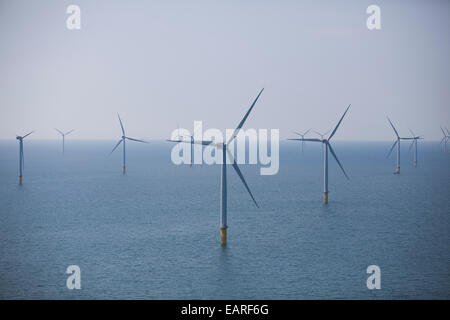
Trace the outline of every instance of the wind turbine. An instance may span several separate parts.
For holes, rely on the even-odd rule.
[[[350,107],[349,105],[340,119],[338,123],[330,135],[328,139],[323,137],[326,133],[322,135],[322,139],[303,139],[305,138],[299,139],[296,138],[287,140],[305,141],[314,142],[318,142],[322,143],[324,156],[324,192],[323,201],[326,205],[328,202],[328,149],[334,158],[341,169],[346,178],[349,180],[349,178],[346,173],[343,167],[337,157],[330,143],[331,138],[333,137]]]
[[[414,146],[414,167],[417,167],[417,142],[419,139],[423,139],[423,137],[419,136],[415,136],[415,135],[411,129],[409,129],[409,130],[412,135],[412,137],[410,138],[405,138],[405,140],[413,140],[409,148],[409,151],[407,152],[410,152],[412,147]]]
[[[145,141],[129,137],[126,136],[124,128],[119,114],[118,113],[118,117],[120,124],[122,132],[122,136],[121,138],[110,153],[111,154],[113,153],[118,146],[122,143],[123,143],[123,166],[122,171],[124,175],[126,172],[126,150],[125,145],[126,140],[134,141],[144,143],[148,143]]]
[[[317,131],[313,130],[313,132],[320,136],[320,139],[323,140],[326,135],[331,131],[329,130],[324,133],[323,134]],[[324,145],[322,145],[322,150],[324,149]]]
[[[61,134],[63,141],[63,156],[65,152],[65,136],[70,134],[70,133],[74,131],[75,130],[71,130],[65,133],[64,133],[58,129],[56,127],[55,130]]]
[[[302,139],[304,139],[304,136],[312,129],[308,129],[307,131],[302,134],[303,133],[296,132],[294,131],[293,133],[298,135],[301,136]],[[302,141],[301,144],[301,152],[303,155],[304,147],[304,141]]]
[[[441,141],[440,143],[441,145],[443,141],[444,143],[444,152],[447,152],[447,143],[450,137],[450,133],[446,127],[447,132],[447,134],[441,126],[441,128],[442,132],[444,136]]]
[[[397,131],[389,118],[388,116],[387,119],[389,122],[391,126],[394,131],[397,138],[391,148],[387,156],[388,159],[389,157],[396,145],[397,145],[397,166],[395,172],[394,170],[394,174],[400,174],[400,141],[403,140],[410,140],[410,138],[404,138],[400,137]]]
[[[33,131],[23,136],[16,136],[16,138],[19,142],[19,173],[18,182],[20,186],[22,183],[22,174],[24,167],[24,162],[23,143],[23,139],[32,134],[35,131]]]
[[[191,135],[184,136],[180,136],[179,131],[179,126],[178,128],[178,132],[177,139],[175,140],[169,139],[165,140],[171,142],[176,142],[178,143],[183,142],[190,143],[190,157],[191,159],[190,166],[192,166],[194,162],[194,144],[198,144],[194,142],[194,137]],[[199,145],[200,144],[204,145],[208,145],[213,142],[211,141],[200,141]],[[184,140],[185,136],[186,137],[190,139],[188,141]],[[184,139],[182,141],[180,138],[180,137]]]
[[[231,164],[244,185],[244,186],[257,208],[259,208],[259,206],[250,190],[250,189],[236,162],[228,148],[228,145],[235,139],[245,122],[260,96],[264,89],[264,87],[259,93],[239,124],[228,141],[224,141],[220,143],[215,143],[211,141],[198,141],[190,142],[191,144],[212,145],[222,150],[221,180],[220,215],[220,242],[222,246],[225,246],[227,242],[227,189],[227,154],[231,161],[232,160]],[[189,142],[188,140],[183,142]]]

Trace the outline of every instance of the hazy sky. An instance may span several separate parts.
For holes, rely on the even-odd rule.
[[[35,139],[59,138],[53,127],[66,131],[76,129],[71,139],[117,139],[121,134],[116,112],[120,113],[128,134],[136,138],[159,139],[167,138],[178,122],[182,127],[192,129],[194,120],[203,120],[204,128],[235,128],[261,88],[265,90],[246,124],[246,128],[279,128],[281,137],[288,138],[293,130],[303,131],[309,128],[325,131],[335,125],[348,104],[353,106],[334,139],[351,140],[393,140],[393,134],[385,118],[388,114],[402,135],[408,135],[408,128],[430,140],[441,139],[440,125],[450,127],[450,62],[450,1],[436,1],[357,0],[353,1],[246,1],[242,0],[176,1],[46,0],[40,1],[0,0],[0,139],[9,139],[36,129]],[[366,26],[366,9],[371,3],[381,7],[381,30],[369,31]],[[81,7],[81,30],[66,29],[66,9],[71,3]]]

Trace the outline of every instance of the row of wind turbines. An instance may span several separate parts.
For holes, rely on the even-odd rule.
[[[229,144],[235,139],[257,102],[264,89],[264,87],[259,93],[229,139],[221,142],[209,141],[195,141],[193,136],[184,137],[178,137],[178,139],[166,141],[178,143],[189,143],[192,149],[195,143],[204,146],[213,146],[222,151],[222,155],[223,159],[221,167],[220,192],[220,243],[225,246],[227,242],[227,231],[228,227],[227,220],[227,154],[231,162],[230,163],[240,179],[256,207],[260,208],[248,185],[239,167],[228,148]],[[302,133],[294,132],[302,138],[297,138],[287,139],[301,142],[302,152],[305,142],[313,142],[322,143],[323,149],[324,194],[323,201],[326,205],[328,202],[328,152],[330,152],[342,171],[345,177],[349,179],[347,174],[339,160],[330,142],[336,133],[351,105],[349,105],[330,135],[326,137],[329,131],[322,133],[314,131],[321,138],[304,138],[311,130]],[[412,133],[412,137],[401,137],[388,117],[388,120],[396,135],[396,139],[388,154],[388,158],[393,149],[397,146],[397,167],[394,173],[400,174],[400,140],[413,140],[410,147],[415,146],[414,159],[414,166],[417,167],[417,141],[423,138]],[[111,155],[122,143],[123,161],[122,171],[125,175],[126,169],[126,140],[144,143],[148,141],[132,138],[127,136],[121,119],[118,113],[119,121],[122,133],[121,137],[110,153]],[[20,147],[19,168],[19,184],[22,184],[22,174],[24,161],[23,150],[23,139],[33,133],[33,131],[25,135],[16,137],[19,142]],[[445,141],[445,148],[450,136],[447,128],[447,133],[441,128],[444,135],[441,144]],[[63,140],[63,154],[64,152],[65,136],[74,131],[72,130],[65,133],[56,129],[61,135]],[[193,162],[193,152],[191,152],[191,166]]]

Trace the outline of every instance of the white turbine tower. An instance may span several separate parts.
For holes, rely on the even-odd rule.
[[[62,152],[64,156],[65,150],[65,136],[69,135],[70,133],[74,131],[75,130],[71,130],[65,133],[64,133],[58,129],[56,127],[55,130],[61,134],[62,138]]]
[[[411,149],[414,145],[414,166],[416,169],[417,165],[417,159],[418,161],[417,154],[417,144],[418,140],[422,140],[424,138],[420,136],[416,136],[410,128],[409,130],[412,135],[412,137],[410,138],[405,138],[405,140],[412,140],[412,142],[409,148],[409,151],[407,152],[411,152]]]
[[[126,150],[125,146],[126,144],[126,140],[134,141],[144,143],[148,143],[145,141],[129,137],[126,136],[124,128],[119,114],[118,113],[118,117],[120,124],[122,132],[122,136],[121,138],[115,146],[110,153],[111,154],[113,153],[118,146],[122,143],[123,143],[123,164],[122,171],[124,175],[126,172]]]
[[[189,141],[182,141],[186,143],[206,145],[213,145],[218,149],[222,150],[221,180],[220,215],[220,242],[223,247],[227,242],[227,230],[228,226],[227,221],[227,176],[226,172],[227,164],[227,155],[232,162],[231,164],[239,177],[254,203],[259,209],[259,206],[255,199],[236,162],[228,148],[228,145],[235,139],[256,103],[264,89],[262,89],[237,127],[228,141],[224,141],[221,143],[215,143],[211,141],[193,141],[192,139]],[[178,142],[175,140],[168,140],[174,142]]]
[[[22,183],[22,177],[24,166],[24,160],[23,143],[23,139],[32,134],[35,131],[33,131],[23,136],[20,136],[16,135],[16,138],[19,142],[19,173],[18,182],[20,186]]]
[[[349,105],[342,116],[338,123],[330,135],[328,139],[324,137],[325,133],[322,137],[322,139],[303,139],[305,138],[300,139],[296,138],[292,139],[287,139],[290,140],[301,141],[314,142],[318,142],[322,143],[324,156],[324,192],[323,201],[326,205],[328,202],[328,150],[329,150],[339,166],[347,179],[349,179],[343,167],[337,157],[330,143],[331,138],[333,137],[350,107]]]
[[[396,145],[397,145],[397,166],[394,172],[394,174],[400,174],[400,141],[403,140],[411,140],[408,138],[404,138],[400,137],[396,129],[388,116],[387,119],[395,133],[396,137],[396,139],[389,152],[387,156],[388,159],[389,157]]]

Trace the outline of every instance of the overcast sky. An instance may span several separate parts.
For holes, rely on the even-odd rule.
[[[450,62],[450,1],[363,1],[296,1],[264,0],[178,1],[46,0],[40,1],[0,0],[0,139],[9,139],[36,129],[35,139],[59,139],[53,127],[66,131],[76,129],[71,139],[117,139],[121,134],[116,112],[120,113],[128,134],[135,138],[166,139],[178,123],[183,127],[192,129],[194,120],[203,120],[204,128],[235,128],[261,88],[265,90],[247,122],[245,128],[279,128],[281,137],[288,138],[293,130],[303,131],[310,128],[325,132],[335,125],[349,103],[353,105],[334,139],[347,140],[392,140],[393,134],[385,118],[388,114],[402,135],[408,135],[408,128],[430,140],[441,139],[440,126],[450,126]],[[81,30],[67,30],[66,25],[66,7],[75,3],[81,7]],[[381,30],[369,31],[366,26],[366,9],[372,3],[381,7]]]

